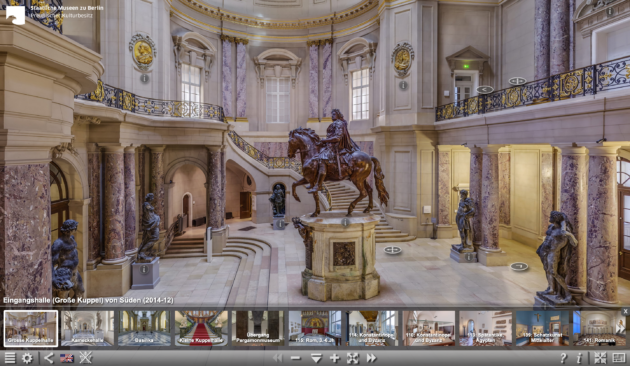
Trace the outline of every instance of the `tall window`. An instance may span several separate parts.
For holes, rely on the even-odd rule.
[[[330,332],[334,334],[341,334],[341,311],[330,311],[329,320],[330,328]]]
[[[363,120],[369,118],[369,68],[352,72],[352,108],[353,114],[352,120]]]
[[[381,324],[382,324],[382,332],[385,333],[394,334],[395,332],[395,328],[396,324],[395,319],[395,311],[382,311],[381,313],[381,317],[383,320]]]
[[[460,101],[471,97],[471,95],[473,84],[472,76],[460,75],[455,75],[455,100]]]
[[[182,101],[196,103],[201,103],[202,98],[201,69],[187,64],[182,64]],[[191,105],[185,116],[196,117],[200,115],[200,106]]]
[[[268,78],[266,82],[266,119],[268,123],[289,123],[290,119],[290,78]]]
[[[64,175],[58,165],[52,162],[49,164],[50,172],[50,186],[51,208],[51,243],[55,241],[59,236],[61,227],[64,221],[69,219],[69,209],[68,186]]]

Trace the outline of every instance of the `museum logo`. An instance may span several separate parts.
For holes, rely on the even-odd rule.
[[[7,6],[6,9],[6,19],[7,19],[12,16],[15,18],[12,22],[13,24],[20,25],[24,25],[25,23],[25,7],[23,6]]]

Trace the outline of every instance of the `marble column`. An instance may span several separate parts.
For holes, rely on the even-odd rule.
[[[236,60],[236,114],[237,122],[247,122],[246,114],[247,100],[247,84],[246,80],[247,64],[247,51],[246,46],[249,42],[245,39],[239,39],[236,45],[236,51],[237,55]]]
[[[507,150],[501,151],[499,153],[499,222],[501,225],[510,226],[511,224],[510,198],[511,190],[511,152],[508,146]]]
[[[587,220],[587,239],[586,260],[587,276],[585,301],[593,305],[609,305],[618,303],[618,207],[616,169],[616,161],[618,146],[600,146],[589,146]]]
[[[136,152],[137,156],[138,168],[138,180],[137,184],[139,187],[139,198],[143,203],[146,192],[146,164],[145,147],[143,146],[138,147]]]
[[[159,146],[150,146],[151,152],[151,180],[149,193],[153,193],[155,202],[154,203],[155,212],[160,218],[160,231],[165,230],[165,199],[164,176],[163,156],[165,147],[166,146],[163,145]]]
[[[542,237],[544,237],[549,225],[550,214],[553,210],[554,205],[553,182],[554,175],[553,172],[553,151],[541,151],[540,160],[540,169],[541,167],[540,181],[541,219],[541,224],[540,228]]]
[[[482,177],[482,202],[481,206],[482,210],[481,214],[482,218],[482,231],[483,235],[480,249],[489,252],[500,252],[499,241],[499,162],[498,151],[500,146],[494,145],[490,145],[483,148]]]
[[[570,5],[569,0],[551,0],[550,7],[550,75],[560,74],[569,70],[570,33],[571,15],[569,12]]]
[[[438,218],[438,225],[451,225],[451,149],[444,146],[438,146]]]
[[[327,122],[332,121],[331,116],[332,108],[332,65],[333,61],[332,56],[332,39],[323,40],[323,79],[322,108],[322,120]]]
[[[221,36],[222,44],[222,89],[223,93],[222,98],[225,118],[234,117],[232,106],[233,93],[232,92],[232,37]]]
[[[136,172],[135,151],[135,147],[127,147],[124,151],[124,181],[125,203],[125,255],[131,255],[137,252],[136,242],[136,181],[135,176]]]
[[[535,41],[534,62],[535,80],[549,77],[550,49],[550,8],[551,0],[535,0]]]
[[[0,296],[19,299],[26,298],[45,297],[50,298],[52,294],[51,250],[50,185],[49,163],[33,163],[22,165],[10,165],[0,166],[0,192],[2,196],[0,203],[0,274],[2,281],[0,288]]]
[[[320,40],[308,41],[307,44],[309,51],[309,118],[308,122],[319,122],[319,46]]]
[[[470,173],[469,196],[473,201],[475,205],[475,209],[476,213],[473,220],[474,232],[474,244],[480,245],[482,241],[482,204],[482,164],[483,160],[482,155],[482,149],[475,146],[476,147],[471,148],[470,165]]]
[[[88,254],[88,262],[91,266],[100,259],[101,249],[101,237],[100,233],[101,213],[101,168],[102,160],[101,149],[94,143],[87,143],[88,157],[88,183],[89,195],[91,199],[89,204],[88,227],[88,239],[89,243]]]
[[[208,216],[207,225],[215,230],[222,228],[224,225],[224,212],[225,206],[223,201],[225,200],[224,191],[222,187],[224,179],[222,170],[223,168],[221,148],[213,146],[208,148],[208,158],[207,211],[207,218]]]
[[[106,146],[104,149],[104,171],[103,184],[104,188],[103,201],[103,214],[104,248],[105,256],[102,262],[104,264],[117,264],[126,261],[125,250],[125,198],[124,175],[124,148],[121,146]]]
[[[578,242],[577,250],[574,249],[573,254],[569,260],[569,270],[566,281],[572,292],[584,294],[586,287],[587,221],[587,213],[588,209],[587,202],[587,185],[588,167],[586,149],[583,147],[561,146],[562,155],[561,172],[561,202],[560,211],[566,214],[573,227],[575,236]]]

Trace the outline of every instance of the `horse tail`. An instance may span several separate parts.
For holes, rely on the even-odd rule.
[[[387,206],[389,195],[385,187],[384,182],[384,175],[382,171],[380,163],[378,159],[374,157],[370,157],[374,165],[374,172],[375,184],[378,194],[379,199],[384,206]]]

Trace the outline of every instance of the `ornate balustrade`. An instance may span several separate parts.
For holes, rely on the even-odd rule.
[[[301,163],[295,159],[291,159],[287,157],[270,157],[265,154],[247,142],[234,131],[230,131],[228,134],[231,139],[237,147],[249,156],[264,166],[270,169],[291,169],[302,175],[302,170]]]
[[[76,99],[92,101],[101,103],[107,106],[139,114],[162,117],[181,117],[206,119],[224,122],[224,113],[222,107],[210,104],[190,102],[162,100],[142,97],[118,88],[103,83],[99,80],[97,88],[94,92],[75,96]]]
[[[623,88],[630,86],[630,55],[621,58],[555,75],[542,79],[526,83],[522,85],[496,91],[489,94],[483,94],[452,103],[436,107],[436,122],[474,115],[478,115],[501,110],[561,100],[588,95],[593,95],[599,92]]]
[[[2,5],[1,9],[6,11],[6,6],[25,6],[25,16],[30,18],[53,30],[62,34],[63,15],[62,6],[62,0],[4,0],[5,5]]]

